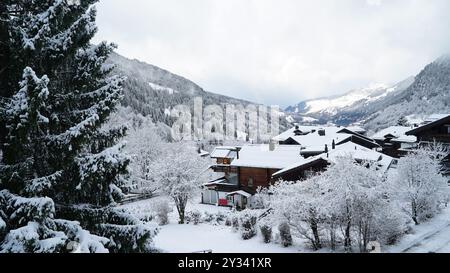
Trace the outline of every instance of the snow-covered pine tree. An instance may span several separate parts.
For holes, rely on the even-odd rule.
[[[154,227],[141,225],[138,220],[108,206],[122,197],[121,187],[130,160],[121,153],[122,144],[116,144],[126,131],[123,127],[103,131],[102,126],[121,98],[121,77],[109,75],[113,68],[104,64],[115,45],[102,43],[94,47],[88,43],[96,32],[94,0],[10,0],[2,9],[2,16],[7,24],[8,47],[10,60],[7,75],[8,85],[14,95],[8,98],[1,112],[2,119],[6,125],[0,176],[0,252],[54,252],[69,251],[67,245],[74,241],[81,247],[77,250],[95,252],[109,250],[115,252],[143,252],[152,250],[151,242],[155,232]],[[77,220],[72,222],[55,218]]]

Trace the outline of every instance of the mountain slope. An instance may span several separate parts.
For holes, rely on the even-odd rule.
[[[355,90],[341,96],[329,98],[306,101],[287,109],[296,120],[314,119],[316,123],[324,123],[331,122],[345,126],[351,123],[358,122],[362,123],[369,130],[375,131],[398,123],[400,117],[405,117],[418,120],[422,119],[426,116],[435,113],[450,113],[450,56],[443,56],[425,67],[416,77],[407,79],[393,86],[388,86],[378,85],[359,90]]]
[[[378,84],[365,88],[351,91],[341,96],[332,97],[306,101],[302,102],[295,106],[289,107],[285,110],[299,117],[303,117],[313,118],[322,123],[333,122],[342,125],[347,125],[350,123],[360,120],[369,114],[374,113],[379,110],[379,107],[373,107],[376,105],[382,106],[387,99],[389,100],[401,93],[412,84],[414,78],[409,78],[393,86],[389,86],[382,84]]]
[[[384,105],[384,107],[369,117],[364,123],[367,128],[374,130],[396,124],[399,118],[405,116],[410,116],[423,117],[435,113],[450,113],[450,56],[443,56],[425,67],[419,75],[415,79],[414,83],[402,92],[399,96],[394,98]]]
[[[192,102],[195,97],[202,97],[204,105],[216,104],[220,105],[227,104],[241,104],[245,106],[251,103],[250,102],[229,97],[205,91],[198,85],[187,79],[155,66],[136,60],[131,60],[113,52],[108,61],[116,66],[115,73],[128,77],[124,84],[124,98],[122,102],[123,106],[129,106],[137,112],[150,117],[156,122],[163,122],[167,124],[171,124],[171,120],[167,115],[167,110],[171,109],[175,106],[181,104],[192,105]]]

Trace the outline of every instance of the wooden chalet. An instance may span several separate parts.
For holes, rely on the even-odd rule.
[[[428,123],[407,132],[406,131],[406,135],[411,136],[417,137],[418,145],[421,146],[427,145],[436,142],[441,143],[445,146],[447,146],[450,151],[450,114],[445,114],[443,115],[433,115],[429,118]],[[450,181],[450,154],[443,160],[442,164],[443,168],[442,171],[443,175],[449,177],[449,183]]]
[[[273,139],[279,141],[280,144],[285,145],[297,145],[301,146],[301,155],[306,158],[319,155],[333,149],[337,146],[345,143],[350,142],[360,145],[369,149],[379,148],[380,145],[370,138],[360,133],[355,132],[348,128],[338,127],[314,127],[310,126],[304,127],[297,126],[294,128],[284,133]],[[362,132],[360,128],[359,132]]]
[[[235,204],[247,204],[251,201],[247,195],[253,196],[257,192],[258,188],[268,188],[276,182],[281,179],[288,181],[297,181],[306,178],[309,173],[323,171],[326,167],[324,160],[308,160],[302,157],[300,153],[300,147],[291,145],[279,145],[271,144],[269,145],[250,145],[244,146],[240,152],[240,157],[232,162],[232,166],[237,168],[239,189],[238,192],[233,193],[233,198]],[[283,175],[275,176],[276,173],[290,166],[295,164],[300,166]]]
[[[417,139],[415,136],[409,136],[405,133],[413,129],[412,127],[397,126],[392,126],[378,132],[371,137],[381,146],[381,152],[385,154],[393,157],[398,158],[402,156],[406,153],[406,150],[416,145]]]
[[[223,147],[216,147],[209,157],[216,160],[215,165],[211,166],[211,169],[216,173],[219,178],[204,184],[203,183],[202,200],[202,204],[207,204],[225,206],[233,206],[232,200],[227,194],[239,190],[237,168],[231,165],[232,161],[239,157],[240,147]]]
[[[450,144],[450,114],[448,115],[442,115],[441,118],[435,120],[419,127],[408,131],[405,135],[418,137],[417,138],[418,143],[425,142],[438,142],[448,144]]]

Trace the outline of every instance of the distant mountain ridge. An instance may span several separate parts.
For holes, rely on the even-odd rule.
[[[353,90],[342,95],[305,101],[299,103],[299,104],[287,108],[286,112],[298,117],[310,119],[311,118],[323,123],[332,122],[342,125],[347,125],[350,123],[360,120],[363,116],[367,115],[371,104],[375,104],[385,100],[385,98],[391,97],[402,92],[413,83],[414,79],[413,76],[397,84],[391,86],[383,84],[374,84],[365,88]],[[377,108],[372,111],[375,112]]]
[[[403,116],[418,116],[423,117],[430,114],[437,113],[446,113],[450,112],[450,56],[443,56],[427,66],[415,77],[411,77],[403,81],[391,86],[385,85],[375,85],[365,88],[351,91],[341,96],[305,101],[293,106],[287,108],[286,112],[298,121],[307,120],[314,120],[314,122],[323,124],[329,122],[345,126],[355,122],[363,124],[368,130],[376,130],[397,124],[399,118]]]
[[[428,65],[415,77],[415,81],[407,88],[396,96],[389,99],[381,109],[367,117],[364,121],[366,128],[374,130],[381,127],[387,127],[395,124],[401,116],[422,118],[430,114],[443,113],[443,114],[450,113],[450,55],[445,55]]]
[[[412,77],[393,85],[376,84],[369,87],[351,91],[339,96],[305,101],[293,106],[288,107],[282,120],[283,128],[289,122],[300,121],[306,123],[321,124],[332,123],[344,126],[354,123],[360,123],[369,130],[376,130],[397,124],[399,118],[404,116],[420,118],[433,113],[450,113],[450,59],[448,55],[440,58],[425,67],[416,77]],[[203,97],[204,105],[217,104],[221,105],[230,104],[241,104],[245,106],[253,103],[246,101],[221,95],[206,91],[194,82],[153,65],[136,60],[131,60],[117,54],[112,54],[108,63],[116,65],[116,73],[127,77],[124,87],[124,96],[123,105],[131,107],[134,111],[150,117],[156,122],[162,122],[170,125],[173,121],[168,114],[173,107],[180,104],[192,105],[194,97]]]

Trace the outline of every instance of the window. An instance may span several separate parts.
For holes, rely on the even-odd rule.
[[[249,178],[248,181],[248,187],[253,188],[254,184],[253,178]]]
[[[447,128],[447,134],[450,134],[450,125],[448,125]]]

